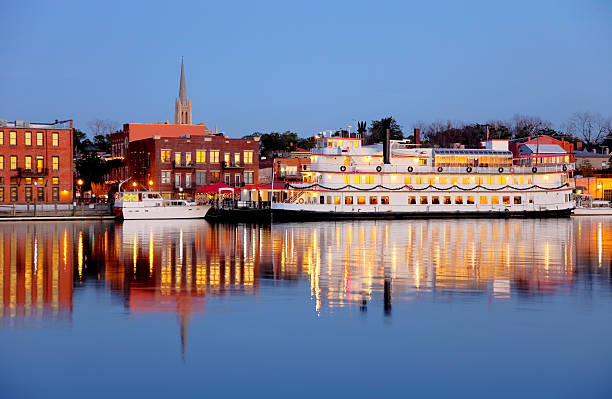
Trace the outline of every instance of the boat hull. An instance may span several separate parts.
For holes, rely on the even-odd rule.
[[[115,208],[114,210],[116,217],[125,220],[167,219],[193,219],[204,218],[211,207],[210,205],[191,205],[187,206],[154,207],[133,207]]]

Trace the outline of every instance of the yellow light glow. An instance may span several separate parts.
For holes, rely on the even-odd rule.
[[[84,182],[82,179],[78,179],[77,182],[78,185],[81,186],[85,183]]]
[[[149,180],[148,184],[151,186],[153,185],[153,180]]]
[[[395,175],[391,175],[391,179],[394,180],[396,180],[397,176]]]
[[[135,183],[134,181],[132,184],[133,187],[136,187],[137,185],[136,181]]]

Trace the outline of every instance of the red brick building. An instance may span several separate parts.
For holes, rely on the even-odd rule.
[[[25,121],[0,121],[0,204],[16,204],[37,203],[41,204],[70,203],[73,199],[73,135],[72,120],[48,124],[38,123],[32,123]]]
[[[513,154],[513,158],[520,158],[520,147],[524,145],[557,145],[567,152],[570,157],[570,162],[573,162],[574,144],[563,139],[559,140],[549,136],[541,136],[533,138],[524,138],[512,140],[509,143],[509,149]]]
[[[259,139],[230,139],[223,135],[191,136],[187,135],[182,137],[157,136],[129,142],[126,163],[129,176],[142,185],[161,192],[166,198],[175,197],[193,197],[193,193],[198,189],[212,183],[221,182],[234,186],[257,183],[259,178]]]

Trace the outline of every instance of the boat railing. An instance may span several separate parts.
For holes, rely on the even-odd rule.
[[[533,166],[522,166],[518,165],[487,167],[479,166],[449,166],[438,166],[402,165],[361,164],[353,165],[346,165],[334,163],[319,163],[310,164],[310,172],[330,172],[335,171],[357,173],[447,173],[463,174],[468,173],[492,174],[505,173],[544,173],[565,172],[574,170],[576,166],[572,163],[568,164],[541,165]]]

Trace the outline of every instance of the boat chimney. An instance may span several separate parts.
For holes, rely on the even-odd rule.
[[[416,146],[420,146],[420,128],[414,128],[414,136],[415,144]]]
[[[391,118],[385,118],[381,120],[381,126],[384,130],[383,143],[383,164],[390,164],[391,154],[390,136],[390,132]]]

